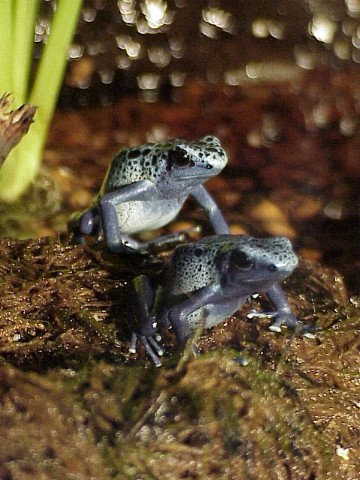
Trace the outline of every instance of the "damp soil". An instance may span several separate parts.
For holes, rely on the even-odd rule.
[[[290,83],[229,88],[191,83],[179,93],[179,103],[144,103],[136,98],[125,99],[115,106],[56,113],[46,152],[44,171],[32,193],[41,203],[37,207],[27,199],[11,209],[3,207],[0,247],[0,394],[1,412],[0,479],[113,479],[307,479],[360,478],[359,326],[360,322],[358,224],[360,150],[358,146],[359,78],[357,71],[312,73]],[[208,134],[218,135],[229,155],[229,167],[219,178],[209,182],[209,189],[220,205],[234,232],[264,235],[282,234],[290,236],[300,257],[300,265],[284,285],[294,313],[305,324],[320,327],[313,339],[283,329],[281,333],[270,332],[268,319],[247,319],[251,310],[268,311],[270,307],[265,295],[250,301],[228,321],[201,335],[198,356],[178,351],[171,331],[164,334],[165,353],[162,368],[154,368],[140,348],[136,356],[128,353],[132,316],[132,278],[143,272],[155,280],[161,274],[170,252],[149,252],[123,257],[109,253],[100,239],[90,239],[86,245],[73,245],[65,227],[70,212],[87,207],[100,185],[111,156],[123,146],[172,137],[195,138]],[[210,233],[204,214],[190,200],[170,231],[201,226],[203,231],[189,233],[192,238]]]

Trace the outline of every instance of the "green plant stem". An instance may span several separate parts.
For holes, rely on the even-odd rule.
[[[50,123],[56,104],[67,62],[67,51],[75,30],[82,4],[82,0],[59,0],[55,14],[52,21],[50,34],[42,55],[32,90],[28,99],[29,103],[38,106],[35,122],[31,127],[29,132],[11,153],[0,170],[0,200],[7,202],[13,202],[23,194],[36,177],[39,168]]]
[[[57,10],[52,23],[50,36],[44,50],[36,76],[34,85],[29,100],[29,102],[35,105],[42,105],[38,112],[37,118],[37,122],[49,125],[54,111],[61,86],[67,62],[67,57],[68,49],[75,31],[82,4],[82,0],[59,0]]]
[[[0,87],[0,96],[5,93],[10,93],[12,90],[12,52],[11,52],[13,19],[12,13],[13,13],[13,0],[0,0],[0,17],[1,21],[0,32],[0,52],[1,64]]]
[[[39,0],[14,0],[14,12],[13,16],[14,20],[13,31],[13,86],[12,93],[17,104],[22,104],[26,102],[28,91],[30,70],[32,58],[35,24],[39,6]]]

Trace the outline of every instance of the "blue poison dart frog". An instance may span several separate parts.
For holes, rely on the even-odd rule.
[[[152,245],[166,242],[169,236],[164,236],[150,243],[141,243],[130,236],[143,231],[158,229],[172,221],[178,214],[188,196],[192,196],[206,211],[215,233],[220,234],[230,233],[228,225],[215,202],[203,185],[204,182],[220,173],[227,164],[227,157],[217,138],[213,136],[206,136],[199,140],[190,142],[182,140],[170,140],[164,143],[150,143],[139,146],[123,149],[112,160],[102,186],[91,208],[83,212],[76,212],[69,221],[69,230],[73,233],[75,242],[82,243],[85,235],[98,235],[103,231],[107,246],[112,252],[120,253],[146,248]]]
[[[259,315],[270,316],[274,319],[270,329],[278,332],[282,324],[294,329],[299,323],[292,313],[287,299],[279,283],[290,275],[297,265],[298,259],[292,248],[290,240],[284,237],[255,238],[245,235],[230,235],[224,234],[211,236],[196,242],[180,245],[176,247],[166,267],[159,286],[154,289],[148,277],[141,275],[135,278],[133,282],[135,291],[134,312],[136,326],[132,334],[130,352],[135,353],[138,340],[142,343],[148,355],[156,366],[162,365],[159,358],[163,353],[158,341],[158,332],[171,326],[174,330],[178,344],[183,345],[201,321],[205,328],[210,328],[224,321],[236,312],[250,296],[265,292],[275,308],[274,312]]]

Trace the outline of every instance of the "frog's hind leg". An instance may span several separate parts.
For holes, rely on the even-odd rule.
[[[147,242],[137,242],[138,246],[137,248],[141,248],[147,250],[164,250],[168,249],[173,248],[179,244],[179,243],[183,243],[189,240],[192,234],[201,232],[201,226],[195,226],[180,232],[177,232],[170,234],[163,235],[156,238]]]
[[[143,242],[121,232],[118,232],[119,243],[114,246],[114,243],[109,249],[117,253],[124,254],[130,253],[135,250],[136,251],[142,250],[157,251],[172,249],[180,243],[186,242],[190,238],[190,233],[199,231],[197,226],[183,232],[178,232],[161,236],[147,242]]]
[[[98,235],[101,231],[101,225],[98,207],[94,207],[83,212],[75,212],[70,218],[68,222],[68,227],[69,231],[73,234],[73,242],[77,244],[81,244],[85,242],[85,235]]]
[[[172,234],[164,235],[147,242],[137,242],[139,248],[147,250],[150,250],[154,249],[158,250],[171,248],[178,244],[178,243],[182,243],[188,238],[186,233],[181,232]]]

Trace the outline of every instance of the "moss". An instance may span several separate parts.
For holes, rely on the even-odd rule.
[[[257,478],[332,478],[336,463],[325,438],[314,425],[300,398],[286,387],[275,373],[261,371],[257,363],[253,361],[245,367],[238,364],[236,351],[224,351],[203,355],[189,362],[183,371],[171,369],[151,370],[109,366],[103,363],[92,370],[85,387],[82,391],[87,410],[91,412],[90,423],[98,439],[106,436],[105,455],[120,478],[129,478],[136,473],[141,478]]]
[[[111,478],[107,470],[100,451],[96,446],[91,429],[86,424],[86,415],[76,404],[73,397],[61,387],[60,378],[54,372],[49,375],[41,376],[35,373],[25,373],[16,368],[4,364],[0,369],[0,396],[1,400],[0,419],[0,433],[2,440],[0,446],[0,479],[24,480],[38,478],[46,480],[57,480],[76,477],[80,480],[95,478],[101,480],[106,480]]]
[[[3,427],[10,439],[19,438],[19,448],[15,452],[6,446],[0,451],[1,477],[24,478],[22,467],[48,478],[66,477],[68,471],[84,472],[82,460],[90,455],[97,460],[100,472],[95,478],[178,479],[182,478],[271,479],[308,479],[357,478],[360,471],[358,437],[359,412],[358,405],[358,340],[359,309],[357,301],[347,302],[341,277],[313,262],[304,262],[287,283],[286,288],[293,309],[302,320],[321,327],[314,340],[294,335],[285,329],[280,335],[269,331],[267,319],[251,321],[245,317],[252,308],[267,310],[267,299],[262,297],[243,307],[232,319],[204,334],[199,341],[200,354],[195,358],[188,353],[180,357],[171,334],[164,334],[167,351],[162,369],[155,369],[140,350],[136,357],[128,355],[131,292],[129,281],[141,271],[155,277],[162,269],[162,262],[148,254],[122,258],[108,253],[100,247],[74,246],[47,238],[34,241],[0,240],[0,344],[2,385],[1,401],[9,407],[2,411]],[[77,445],[76,449],[55,448],[48,428],[50,424],[61,445]],[[64,430],[62,423],[66,417],[74,430]],[[86,431],[84,443],[77,441],[78,431]],[[47,411],[42,420],[41,414],[44,404]],[[49,462],[46,452],[52,452]],[[62,468],[53,470],[55,464]]]
[[[80,364],[89,357],[93,358],[102,355],[124,362],[126,355],[119,340],[128,334],[128,281],[142,268],[158,268],[158,262],[146,256],[134,256],[130,262],[83,246],[62,245],[54,239],[45,238],[34,241],[26,241],[0,240],[0,262],[1,266],[0,291],[1,302],[0,319],[0,355],[15,365],[23,365],[27,368],[48,368],[59,363],[65,366],[76,361]]]

